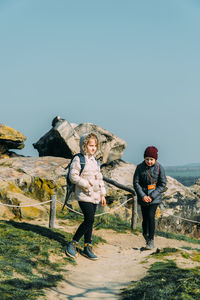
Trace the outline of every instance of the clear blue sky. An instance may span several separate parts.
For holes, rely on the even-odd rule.
[[[38,156],[38,152],[31,145],[50,129],[52,119],[57,115],[73,123],[93,122],[125,140],[127,144],[123,159],[137,165],[142,160],[145,147],[153,144],[159,148],[159,161],[164,165],[179,165],[196,162],[200,162],[200,82],[200,0],[192,0],[92,0],[0,0],[0,122],[19,130],[27,137],[25,148],[20,152],[25,155]]]

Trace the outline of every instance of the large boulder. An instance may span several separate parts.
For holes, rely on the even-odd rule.
[[[200,222],[200,195],[196,192],[194,187],[187,187],[183,185],[175,179],[167,175],[167,191],[163,194],[161,208],[161,213],[158,218],[157,222],[158,224],[158,228],[161,230],[172,232],[186,234],[184,233],[195,235],[199,237],[200,235],[200,228],[198,224],[192,221]]]
[[[26,139],[26,138],[22,133],[17,130],[3,124],[0,124],[0,158],[8,158],[14,156],[18,156],[18,155],[8,150],[11,149],[20,149],[24,148],[24,143]]]
[[[131,209],[133,201],[133,196],[131,192],[126,190],[121,189],[112,184],[105,182],[106,192],[107,207],[106,208],[107,212],[112,212],[112,213],[129,222],[131,218],[132,213],[132,209]],[[136,166],[132,164],[126,162],[120,159],[118,159],[108,164],[102,165],[101,169],[103,176],[117,183],[133,190],[133,176]],[[121,204],[125,203],[125,205]]]
[[[115,160],[108,164],[102,165],[101,169],[103,176],[116,182],[126,187],[133,189],[133,176],[136,166],[132,164],[126,162],[122,160]],[[125,190],[120,189],[120,188],[115,186],[112,184],[105,182],[106,189],[107,193],[107,198],[109,198],[109,201],[119,201],[119,199],[123,201],[128,199],[131,195],[132,196],[130,192]]]
[[[78,136],[69,122],[59,117],[57,117],[53,119],[52,124],[52,128],[43,136],[35,143],[33,145],[34,148],[38,150],[40,158],[42,156],[52,156],[68,158],[72,158],[73,155],[79,152],[80,152],[79,145],[79,141],[80,137]]]
[[[81,124],[77,125],[72,123],[71,125],[67,120],[62,119],[58,116],[52,120],[52,127],[50,131],[40,138],[37,142],[33,144],[34,148],[38,150],[40,156],[55,156],[67,158],[71,158],[76,153],[80,152],[79,144],[80,136],[88,132],[92,132],[96,133],[99,139],[100,145],[99,149],[96,155],[99,160],[104,164],[121,158],[126,147],[125,141],[106,130],[94,124],[88,123]]]

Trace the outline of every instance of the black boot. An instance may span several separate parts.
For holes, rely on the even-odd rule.
[[[97,260],[98,258],[92,251],[92,245],[90,243],[86,243],[85,245],[84,243],[84,251],[82,253],[84,256],[92,260]]]

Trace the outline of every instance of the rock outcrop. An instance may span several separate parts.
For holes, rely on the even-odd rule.
[[[0,216],[8,218],[47,218],[49,214],[49,204],[45,206],[35,206],[35,204],[49,200],[54,192],[58,201],[57,204],[64,202],[66,191],[65,170],[70,158],[79,151],[79,144],[80,136],[87,132],[94,132],[98,135],[100,143],[100,149],[97,154],[97,158],[102,162],[102,172],[104,176],[130,188],[133,188],[133,175],[137,166],[124,162],[121,158],[126,145],[124,141],[102,128],[90,123],[76,125],[56,116],[52,122],[52,129],[43,136],[34,146],[39,151],[40,158],[26,157],[22,157],[10,158],[11,153],[8,149],[19,149],[23,148],[26,137],[19,132],[11,128],[1,124],[0,127],[0,158],[9,158],[0,160],[0,203],[5,204],[21,205],[20,209],[1,205]],[[187,219],[200,222],[200,178],[194,186],[188,187],[184,186],[175,179],[171,177],[167,176],[167,191],[163,194],[163,198],[160,212],[157,216],[157,228],[161,230],[192,235],[198,237],[200,236],[200,228],[199,224],[193,222],[187,221]],[[119,188],[105,182],[107,193],[107,198],[108,206],[105,208],[109,211],[130,198],[132,198],[132,194]],[[134,201],[130,201],[123,207],[115,212],[129,222],[131,217],[131,205]],[[140,209],[138,206],[139,222],[141,222],[141,214]],[[76,202],[72,196],[70,200],[73,206]],[[23,207],[23,203],[31,205],[33,207]]]
[[[0,212],[0,216],[11,218],[17,217],[20,218],[30,217],[28,218],[48,217],[49,213],[49,204],[45,206],[35,206],[36,202],[38,205],[42,202],[50,200],[52,194],[56,193],[57,200],[63,202],[65,196],[66,184],[64,175],[65,173],[64,167],[68,164],[69,160],[63,158],[51,157],[34,158],[32,157],[17,157],[19,158],[2,159],[0,162],[0,200],[2,204],[17,205],[33,205],[32,207],[22,208],[20,209],[3,206]]]
[[[42,218],[44,219],[49,217],[49,204],[42,206],[35,206],[35,205],[50,199],[53,192],[55,192],[59,207],[63,206],[59,202],[64,202],[66,190],[65,172],[64,168],[68,164],[69,159],[48,156],[36,158],[30,157],[20,157],[0,160],[0,203],[7,204],[21,205],[28,204],[34,206],[20,209],[1,206],[0,216],[6,218]],[[200,236],[200,228],[196,224],[177,218],[178,217],[199,221],[200,209],[200,198],[198,194],[198,189],[186,187],[167,175],[167,183],[168,189],[163,195],[163,199],[161,208],[161,212],[157,219],[157,228],[161,230],[179,233],[186,233],[198,237]],[[107,177],[121,184],[132,188],[132,182],[135,166],[121,160],[117,160],[102,166],[102,173]],[[130,193],[122,190],[112,185],[105,183],[107,192],[107,199],[108,205],[106,209],[109,211],[116,207],[121,203],[132,197]],[[130,222],[132,201],[114,212],[118,215]],[[141,221],[140,208],[138,206],[139,220],[139,224]],[[72,196],[71,204],[77,206]]]
[[[104,176],[120,184],[130,188],[133,189],[133,176],[136,166],[132,164],[125,162],[122,160],[115,160],[109,164],[103,165],[101,169]],[[116,208],[121,204],[133,197],[133,196],[130,192],[120,189],[117,187],[113,185],[106,182],[105,181],[106,190],[107,192],[106,197],[108,205],[107,210],[112,210]],[[130,221],[132,212],[131,207],[133,201],[129,201],[129,202],[120,208],[115,211],[114,214],[128,221]]]
[[[196,197],[200,197],[200,178],[198,179],[197,179],[194,185],[190,186],[191,191],[196,195],[198,196]]]
[[[12,149],[20,149],[24,148],[24,143],[26,139],[26,138],[21,132],[3,124],[0,124],[0,158],[6,158],[18,156],[17,154],[11,151],[8,150]]]
[[[35,143],[33,144],[34,148],[38,150],[40,156],[55,156],[67,158],[71,158],[76,153],[80,152],[79,144],[80,136],[85,133],[90,132],[96,133],[99,139],[100,145],[99,149],[96,155],[101,163],[107,163],[121,158],[126,147],[125,141],[106,130],[94,124],[88,123],[80,124],[76,126],[76,124],[71,124],[66,120],[56,117],[52,122],[52,129],[48,132]]]
[[[164,193],[162,198],[161,213],[157,220],[159,230],[162,230],[172,232],[185,234],[186,233],[198,237],[200,236],[200,224],[188,221],[189,220],[200,222],[200,195],[198,195],[198,189],[195,189],[195,187],[187,187],[178,182],[177,180],[171,177],[167,176],[167,191]]]

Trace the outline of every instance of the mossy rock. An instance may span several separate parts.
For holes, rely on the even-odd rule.
[[[26,139],[26,137],[19,131],[3,124],[0,124],[0,141],[3,146],[6,146],[7,149],[20,149],[24,148],[24,142]]]

